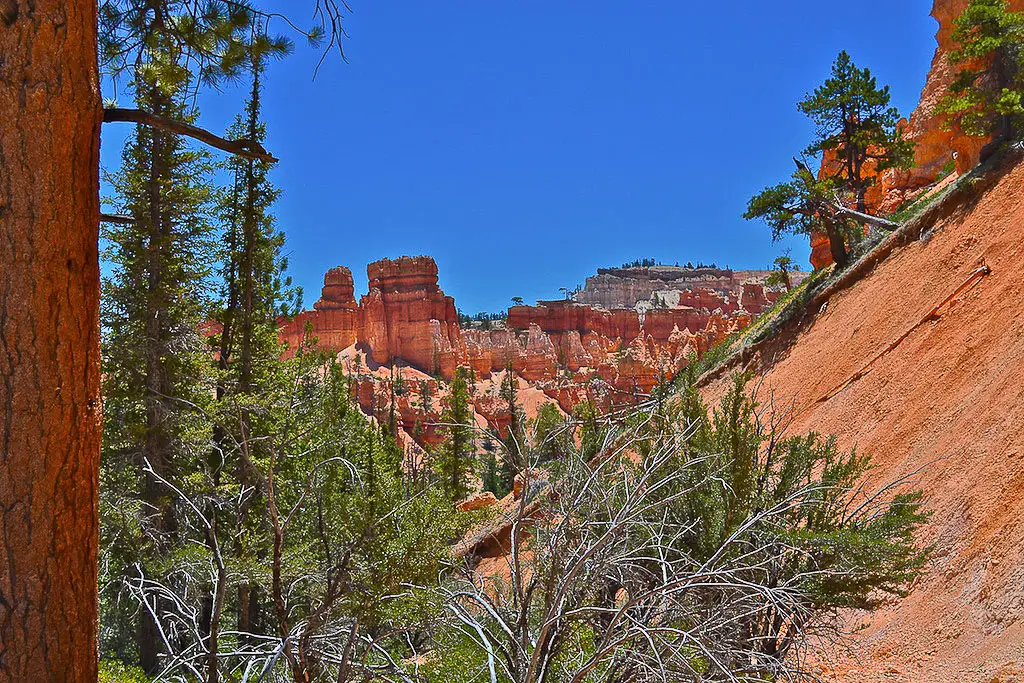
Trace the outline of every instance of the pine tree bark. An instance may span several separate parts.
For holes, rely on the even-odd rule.
[[[96,0],[3,0],[0,4],[0,392],[0,618],[0,681],[96,681],[97,625],[98,468],[100,437],[99,367],[98,166],[101,111],[96,44],[97,8]]]

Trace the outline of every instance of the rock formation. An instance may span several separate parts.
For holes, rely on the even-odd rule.
[[[664,298],[678,292],[715,292],[721,297],[738,297],[742,284],[751,280],[763,282],[769,271],[735,271],[711,267],[690,268],[675,266],[652,266],[648,267],[600,268],[596,276],[587,278],[584,288],[573,297],[574,301],[607,309],[632,308],[655,297]]]
[[[906,181],[910,189],[922,187],[931,183],[948,163],[955,158],[956,172],[962,174],[977,164],[981,148],[988,142],[989,138],[968,136],[958,129],[946,130],[944,125],[945,115],[936,114],[935,109],[960,69],[949,61],[949,53],[957,47],[952,38],[955,20],[969,4],[969,0],[934,0],[931,16],[940,24],[936,35],[937,46],[925,86],[918,105],[910,119],[908,137],[918,142],[915,157],[916,168],[911,171]],[[1009,0],[1009,10],[1014,11],[1024,11],[1024,0]]]
[[[312,309],[281,323],[281,336],[291,353],[301,342],[308,325],[321,348],[343,353],[356,376],[355,395],[364,410],[380,419],[395,419],[397,428],[423,447],[439,441],[437,429],[446,389],[436,378],[451,380],[460,366],[471,369],[474,378],[494,383],[492,376],[511,370],[546,401],[556,401],[563,411],[568,412],[587,399],[607,409],[635,401],[726,336],[745,327],[753,317],[772,305],[778,294],[762,284],[766,271],[735,272],[727,269],[692,269],[665,267],[602,270],[580,294],[597,300],[626,302],[627,307],[605,308],[570,300],[540,302],[535,306],[513,306],[504,323],[490,329],[460,328],[454,301],[439,288],[437,265],[429,256],[379,260],[368,265],[369,291],[356,304],[351,273],[346,267],[332,268],[325,276],[322,294]],[[483,423],[501,430],[508,421],[507,407],[485,391],[474,395],[474,410]],[[399,391],[396,377],[404,378]]]
[[[453,299],[445,295],[438,286],[436,263],[428,256],[378,260],[368,265],[369,292],[360,299],[358,342],[364,345],[375,363],[388,364],[396,357],[431,374],[440,372],[447,377],[452,377],[460,357],[460,339],[457,313]]]
[[[292,354],[301,342],[307,323],[311,324],[320,346],[339,350],[356,343],[359,318],[359,309],[354,297],[353,279],[350,269],[341,265],[328,271],[325,275],[321,298],[314,305],[313,310],[303,312],[291,319],[283,322],[280,332],[283,341],[288,343],[289,350]]]

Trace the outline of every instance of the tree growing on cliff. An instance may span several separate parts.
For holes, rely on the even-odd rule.
[[[824,232],[828,237],[833,260],[840,268],[848,263],[847,241],[859,238],[858,229],[855,223],[841,215],[837,214],[834,199],[836,186],[834,180],[829,178],[817,179],[804,162],[795,159],[797,167],[788,182],[769,187],[750,199],[743,217],[748,220],[762,219],[770,226],[774,241],[786,233],[810,235],[815,232]]]
[[[792,284],[791,273],[795,271],[798,272],[799,268],[793,261],[788,252],[786,254],[776,258],[773,263],[774,268],[765,281],[766,285],[773,286],[780,285],[784,286],[787,292],[792,289]]]
[[[841,51],[832,65],[831,76],[798,104],[798,108],[813,121],[816,127],[815,139],[804,151],[810,155],[823,155],[822,176],[833,179],[837,192],[852,195],[855,208],[862,213],[867,211],[865,195],[879,173],[891,168],[909,168],[913,162],[914,143],[904,139],[899,125],[900,115],[897,109],[890,105],[891,98],[889,86],[880,87],[868,68],[860,69],[854,64],[848,53]]]
[[[937,110],[950,115],[950,124],[957,123],[967,134],[979,136],[992,135],[997,142],[1017,139],[1024,131],[1024,27],[1024,12],[1010,12],[1007,0],[972,0],[955,22],[952,37],[960,46],[948,55],[952,63],[961,67],[947,94],[940,103]]]
[[[821,231],[828,236],[833,261],[841,268],[848,263],[848,243],[859,240],[864,232],[858,225],[866,223],[890,230],[898,225],[867,214],[866,193],[878,173],[891,168],[905,168],[912,164],[913,143],[903,139],[898,123],[899,112],[891,105],[888,85],[880,88],[868,69],[859,69],[844,50],[833,63],[831,77],[797,105],[816,125],[815,140],[804,150],[807,155],[822,155],[821,173],[815,175],[804,161],[794,158],[797,167],[788,182],[768,187],[749,200],[744,219],[764,219],[772,229],[773,240],[785,233],[808,234]]]

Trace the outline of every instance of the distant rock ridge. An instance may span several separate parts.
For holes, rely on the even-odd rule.
[[[472,369],[475,377],[485,377],[510,369],[568,411],[585,399],[608,405],[648,392],[663,378],[670,377],[717,342],[744,327],[777,299],[778,293],[763,286],[767,271],[740,271],[667,267],[607,269],[590,279],[583,293],[603,302],[625,301],[627,307],[607,307],[566,300],[540,302],[534,306],[510,307],[505,326],[494,329],[460,329],[455,301],[439,288],[436,262],[428,256],[382,259],[367,265],[369,290],[356,304],[351,271],[341,265],[326,273],[322,293],[312,309],[281,323],[280,334],[291,354],[301,342],[308,326],[322,349],[364,355],[368,369],[396,365],[414,368],[426,375],[450,381],[460,366]],[[360,403],[374,405],[372,388],[359,385]],[[495,412],[481,403],[481,410],[488,414]]]
[[[572,297],[575,302],[608,309],[635,308],[641,311],[659,306],[680,298],[682,292],[690,292],[684,296],[692,298],[694,294],[717,295],[717,301],[702,306],[711,310],[719,308],[737,310],[744,283],[763,283],[771,271],[760,270],[734,271],[730,269],[704,267],[696,268],[660,265],[643,267],[599,268],[596,275],[587,278],[584,288]]]

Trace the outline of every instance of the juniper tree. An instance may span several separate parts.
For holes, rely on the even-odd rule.
[[[797,593],[798,607],[789,617],[773,610],[741,619],[740,636],[758,656],[777,661],[805,643],[802,639],[819,628],[834,629],[834,611],[840,608],[875,609],[886,596],[902,596],[913,579],[920,574],[931,550],[915,545],[914,534],[927,519],[921,492],[892,485],[871,493],[860,484],[871,468],[871,459],[854,451],[840,451],[835,439],[813,433],[788,437],[781,433],[788,417],[758,404],[756,396],[747,389],[747,377],[738,374],[718,407],[709,411],[698,390],[693,372],[681,376],[680,400],[665,405],[669,423],[691,426],[683,461],[699,460],[691,471],[690,486],[712,477],[718,484],[693,488],[675,514],[703,519],[686,537],[685,550],[699,558],[714,556],[726,538],[739,538],[746,549],[772,559],[745,577],[771,585],[788,585]],[[764,513],[773,509],[786,510],[779,520],[766,519]],[[659,433],[647,448],[655,448],[665,437]]]
[[[968,6],[954,21],[953,39],[959,46],[949,54],[950,61],[961,68],[937,110],[949,114],[951,123],[958,123],[968,135],[993,135],[998,141],[1015,139],[1021,135],[1024,113],[1024,12],[1010,12],[1007,0],[971,0]]]

